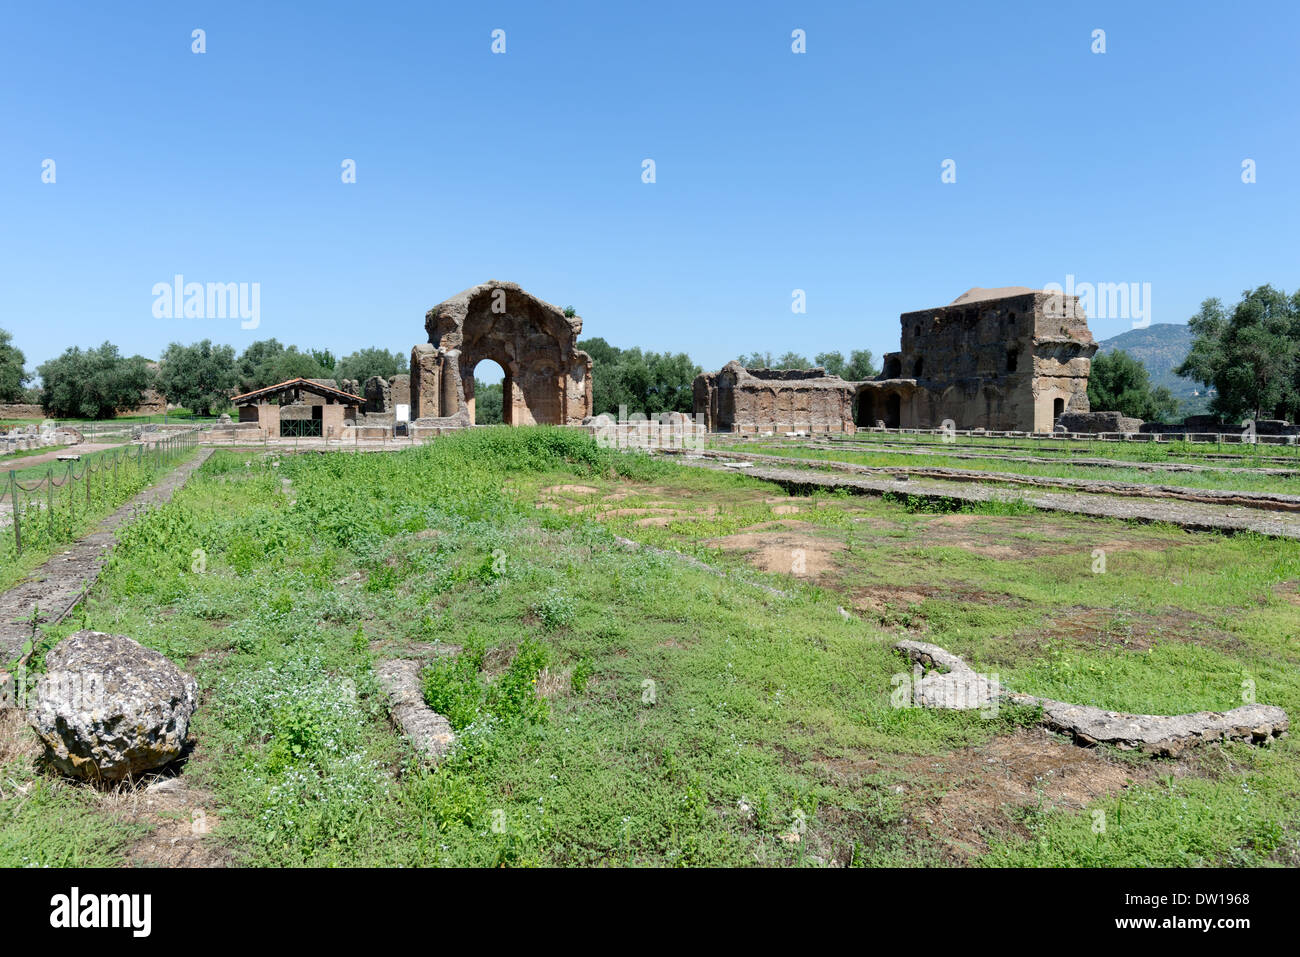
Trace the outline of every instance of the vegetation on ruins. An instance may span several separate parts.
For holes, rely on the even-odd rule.
[[[226,345],[214,345],[209,339],[187,346],[172,342],[161,356],[157,380],[157,388],[169,402],[182,406],[199,415],[207,416],[215,409],[224,408],[238,381],[233,347]]]
[[[1300,418],[1300,291],[1289,297],[1284,291],[1265,285],[1246,291],[1229,313],[1218,298],[1205,299],[1199,312],[1188,321],[1195,337],[1189,354],[1176,373],[1215,388],[1217,393],[1210,403],[1211,412],[1227,420],[1274,418],[1293,420]]]
[[[1153,387],[1143,364],[1123,350],[1116,350],[1095,356],[1092,361],[1088,384],[1088,399],[1093,410],[1118,411],[1124,415],[1148,421],[1173,421],[1179,411],[1180,403],[1166,386]]]
[[[580,340],[576,345],[592,357],[593,414],[617,415],[621,405],[630,413],[652,414],[673,411],[690,413],[693,409],[693,382],[702,370],[684,353],[667,353],[643,352],[640,348],[622,349],[611,345],[601,337]]]
[[[153,386],[155,376],[143,356],[123,357],[115,345],[106,342],[97,348],[70,347],[60,356],[41,364],[37,370],[43,382],[41,404],[48,415],[61,418],[101,419],[111,417],[119,411],[137,408],[143,400],[145,391]]]

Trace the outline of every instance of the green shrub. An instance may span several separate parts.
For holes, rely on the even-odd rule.
[[[549,631],[571,624],[576,616],[576,602],[557,588],[550,588],[538,602],[533,605],[533,611]]]

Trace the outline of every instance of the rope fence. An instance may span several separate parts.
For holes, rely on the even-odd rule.
[[[26,547],[75,541],[79,519],[84,520],[106,505],[116,506],[149,485],[157,472],[185,457],[200,443],[196,429],[161,437],[153,443],[121,447],[94,454],[85,460],[71,459],[50,464],[44,476],[32,479],[20,479],[16,470],[9,471],[4,490],[11,518],[13,555],[20,556]],[[4,551],[8,551],[9,540],[6,536]]]

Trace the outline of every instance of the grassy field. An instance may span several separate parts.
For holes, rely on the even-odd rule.
[[[140,812],[139,791],[101,792],[42,772],[20,727],[0,728],[0,864],[158,864],[156,836],[196,813],[218,823],[204,842],[207,863],[376,865],[1300,865],[1300,756],[1289,738],[1270,748],[1210,747],[1175,760],[1078,747],[1037,728],[1035,713],[1003,707],[994,717],[891,706],[892,683],[908,669],[890,647],[902,636],[938,642],[1017,689],[1110,708],[1171,713],[1237,705],[1245,689],[1295,715],[1300,707],[1300,544],[1037,513],[1014,505],[947,513],[914,510],[897,501],[832,494],[793,498],[769,483],[600,449],[584,436],[550,428],[478,429],[400,453],[279,456],[217,452],[171,502],[131,525],[82,611],[43,643],[84,626],[133,636],[193,671],[203,692],[192,727],[198,744],[181,773],[189,798],[160,815]],[[373,668],[382,657],[423,658],[425,696],[459,733],[455,754],[434,771],[420,766],[391,726]],[[716,575],[665,552],[703,559]],[[627,549],[616,535],[662,550]]]
[[[1203,472],[1170,471],[1145,468],[1126,468],[1120,465],[1091,466],[1045,456],[1041,462],[1030,463],[999,458],[961,458],[943,454],[943,447],[925,448],[928,454],[922,455],[846,447],[826,449],[777,443],[751,442],[742,446],[728,445],[722,447],[731,450],[879,467],[946,468],[1006,473],[1026,476],[1068,479],[1091,479],[1140,484],[1165,485],[1186,488],[1300,494],[1300,476],[1276,475],[1225,470],[1222,462],[1214,463],[1216,470]]]
[[[1286,467],[1300,466],[1300,446],[1267,443],[1160,441],[1061,440],[957,435],[950,442],[935,434],[894,434],[859,432],[850,437],[829,437],[826,444],[836,447],[866,451],[888,451],[901,448],[949,452],[1004,454],[1018,456],[1033,456],[1055,461],[1069,461],[1082,458],[1097,458],[1157,464],[1161,462],[1248,467],[1264,464]]]
[[[137,457],[133,448],[85,454],[75,466],[76,479],[70,482],[68,464],[53,462],[16,471],[18,479],[31,491],[20,491],[22,546],[20,554],[14,532],[9,492],[0,495],[5,510],[0,517],[0,589],[9,588],[48,560],[55,552],[92,531],[102,520],[190,456],[192,450],[175,450],[160,456],[147,452]],[[116,467],[105,467],[100,472],[86,473],[86,468],[111,462],[118,456]],[[52,467],[56,485],[52,488],[39,482],[49,476]],[[87,473],[91,482],[89,502],[86,493]]]

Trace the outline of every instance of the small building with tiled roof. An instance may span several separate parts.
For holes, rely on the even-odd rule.
[[[283,435],[340,438],[345,427],[355,424],[358,412],[365,402],[363,398],[319,381],[300,377],[232,397],[231,401],[239,410],[239,422],[256,423],[269,439]]]

